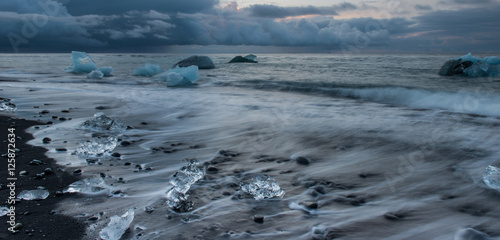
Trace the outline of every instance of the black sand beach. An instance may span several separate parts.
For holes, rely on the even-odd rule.
[[[6,116],[0,116],[0,134],[2,141],[0,145],[0,151],[2,154],[7,152],[7,143],[8,128],[14,127],[16,136],[15,147],[21,151],[16,154],[15,174],[16,173],[15,189],[16,197],[22,190],[33,190],[40,186],[45,188],[51,193],[45,200],[35,201],[22,201],[15,203],[15,222],[23,224],[17,233],[13,233],[7,229],[11,226],[5,222],[2,223],[2,227],[0,231],[0,239],[11,240],[34,239],[81,239],[85,231],[85,224],[73,218],[61,214],[56,210],[59,202],[68,197],[68,195],[55,196],[57,191],[62,191],[64,187],[79,179],[64,171],[62,167],[55,164],[54,160],[45,156],[47,150],[41,147],[37,147],[26,144],[26,142],[34,138],[25,131],[29,127],[40,124],[39,122],[17,119]],[[6,206],[10,191],[7,185],[9,184],[7,166],[7,158],[2,157],[2,165],[0,173],[0,199],[2,199],[2,206]],[[43,179],[37,179],[37,174],[44,172],[48,167],[52,170],[53,174],[47,174]],[[41,160],[43,165],[29,165],[33,159]],[[29,173],[24,176],[19,176],[19,171],[26,171]],[[2,217],[2,219],[7,219],[7,217]]]

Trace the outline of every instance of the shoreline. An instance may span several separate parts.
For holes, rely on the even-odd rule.
[[[30,145],[26,142],[35,138],[25,130],[35,125],[41,125],[44,123],[22,119],[18,119],[13,116],[0,114],[0,134],[2,141],[0,145],[0,151],[2,154],[7,153],[8,143],[7,138],[9,133],[8,129],[14,126],[16,136],[15,147],[20,150],[15,157],[15,167],[13,171],[15,174],[15,191],[16,197],[22,190],[34,190],[40,186],[46,188],[49,192],[49,196],[43,200],[36,200],[28,201],[22,200],[14,205],[6,205],[10,194],[7,167],[8,163],[7,158],[1,156],[4,166],[0,172],[0,199],[4,200],[0,206],[15,206],[15,222],[23,224],[18,233],[13,233],[7,229],[11,226],[7,222],[9,218],[8,216],[1,217],[3,224],[0,233],[0,239],[18,240],[27,239],[83,239],[87,225],[78,219],[63,215],[57,211],[59,203],[71,195],[64,194],[56,196],[57,191],[62,191],[65,187],[74,182],[80,179],[64,171],[61,166],[57,165],[54,159],[48,158],[45,154],[48,150],[44,148]],[[37,174],[44,172],[48,168],[52,169],[53,174],[46,174],[44,178],[37,178]],[[33,159],[41,160],[44,164],[40,165],[29,165]],[[28,173],[24,176],[19,176],[20,171],[27,171]]]

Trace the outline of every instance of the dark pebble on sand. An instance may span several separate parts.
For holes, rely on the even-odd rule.
[[[86,159],[87,164],[91,165],[92,164],[96,164],[98,161],[98,159],[94,159],[90,158],[91,159]]]
[[[146,122],[142,122],[139,124],[144,125],[148,125],[148,123]]]
[[[264,223],[264,216],[260,215],[255,215],[254,217],[254,221],[257,223]]]
[[[216,167],[212,166],[209,166],[207,169],[207,173],[211,174],[215,174],[219,171]]]
[[[52,116],[52,119],[58,119],[58,116]]]
[[[55,150],[58,152],[65,152],[68,150],[65,148],[56,148]]]
[[[69,113],[71,111],[67,110],[63,110],[60,112],[65,113]]]
[[[89,218],[88,220],[91,221],[96,221],[100,218],[94,216],[94,217]]]
[[[126,166],[130,166],[132,164],[129,162],[125,162],[124,165]]]
[[[39,108],[39,106],[33,106],[33,108]]]
[[[80,169],[75,169],[77,170],[73,171],[73,175],[81,175],[82,174],[82,170]]]
[[[61,191],[56,191],[55,194],[55,196],[62,196],[65,194]]]
[[[22,223],[18,223],[14,225],[13,229],[16,230],[20,230],[23,226],[23,224]]]
[[[309,209],[317,209],[318,207],[319,206],[317,202],[311,202],[307,201],[305,202],[301,202],[299,203]]]
[[[104,173],[100,173],[100,177],[105,178],[106,176],[106,174]]]
[[[28,164],[33,165],[40,165],[44,164],[42,161],[35,159],[33,160]]]
[[[23,170],[24,171],[20,171],[19,174],[21,176],[27,175],[29,173],[27,171]]]
[[[138,164],[134,167],[137,168],[135,169],[142,170],[142,166]]]
[[[48,175],[49,175],[54,173],[52,169],[50,168],[46,168],[44,171],[45,174]]]
[[[145,212],[148,213],[152,213],[154,210],[154,208],[149,206],[146,206],[145,208]]]
[[[310,164],[310,160],[308,158],[301,156],[300,156],[296,158],[296,163],[302,165],[308,165]]]
[[[123,141],[119,144],[122,146],[128,146],[132,144],[128,141]]]
[[[46,138],[43,138],[42,142],[45,144],[47,144],[51,142],[52,140],[52,139],[48,137],[44,137]]]
[[[49,121],[45,124],[50,125],[54,123],[51,121]]]
[[[121,154],[117,152],[115,152],[111,154],[111,156],[117,158],[121,157]]]
[[[326,192],[324,187],[320,186],[316,186],[312,189],[321,194],[325,194]]]
[[[222,195],[226,196],[230,196],[231,194],[232,193],[225,191],[227,192],[223,192]]]
[[[64,117],[60,117],[59,120],[61,121],[65,121],[68,120]]]
[[[47,114],[51,112],[48,110],[44,110],[39,113],[41,114]]]
[[[97,110],[104,110],[108,108],[109,107],[102,106],[98,106],[94,108]]]

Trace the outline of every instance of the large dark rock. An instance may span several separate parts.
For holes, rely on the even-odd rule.
[[[194,66],[192,65],[198,66],[199,69],[211,69],[215,68],[215,66],[212,60],[207,56],[201,56],[195,55],[184,59],[178,62],[173,66],[176,67],[185,67]]]
[[[251,59],[240,56],[237,56],[233,58],[229,63],[258,63],[258,62]]]
[[[458,60],[453,59],[448,61],[440,68],[439,75],[446,76],[451,76],[459,74],[462,74],[465,69],[473,65],[473,62],[469,61],[462,61],[462,59],[458,59]]]

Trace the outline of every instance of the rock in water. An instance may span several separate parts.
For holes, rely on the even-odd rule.
[[[94,70],[88,74],[87,77],[89,79],[102,79],[104,77],[104,73],[99,70]]]
[[[492,166],[489,166],[486,168],[486,172],[483,177],[483,180],[487,186],[498,191],[500,191],[500,169],[496,167]]]
[[[462,59],[455,60],[454,59],[447,61],[441,68],[438,75],[447,76],[451,76],[455,75],[460,74],[467,68],[473,65],[472,61],[467,61],[463,62]]]
[[[96,113],[92,119],[85,121],[82,125],[82,127],[92,131],[96,131],[100,132],[102,131],[117,132],[124,131],[126,128],[122,121],[116,118],[112,117],[107,117],[104,113],[100,112],[101,113]]]
[[[198,66],[199,69],[212,69],[216,67],[210,57],[206,56],[201,56],[195,55],[187,58],[183,59],[175,64],[174,67],[181,67]]]
[[[461,229],[455,233],[455,235],[454,240],[489,240],[491,239],[488,235],[484,233],[479,231],[472,228],[463,228],[465,229]]]
[[[110,221],[108,225],[100,231],[99,236],[104,240],[119,240],[121,237],[129,227],[132,222],[134,218],[134,211],[133,209],[129,209],[126,213],[121,216],[112,216]]]
[[[183,68],[178,67],[157,75],[151,80],[161,82],[166,82],[168,87],[188,86],[192,85],[197,81],[198,81],[200,77],[198,73],[198,66],[191,66]]]
[[[247,58],[241,56],[237,56],[233,58],[229,63],[258,63],[257,61]]]
[[[240,184],[242,190],[249,193],[254,196],[255,200],[261,200],[267,198],[279,197],[282,198],[285,194],[285,193],[276,182],[275,179],[270,176],[264,175],[259,175],[254,177],[250,183]]]
[[[158,65],[147,63],[143,66],[135,69],[132,74],[135,76],[140,76],[151,77],[160,73],[164,72],[164,69],[163,69]]]
[[[45,199],[49,196],[49,192],[46,190],[39,189],[35,190],[23,190],[18,196],[19,199],[28,200],[41,200]]]
[[[73,65],[65,70],[66,72],[79,73],[89,73],[97,69],[97,67],[93,60],[84,52],[72,51],[71,60],[72,58]]]

